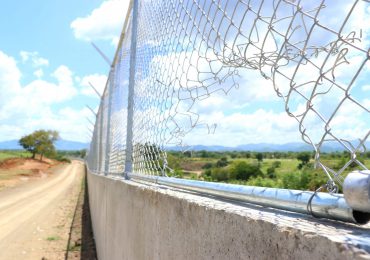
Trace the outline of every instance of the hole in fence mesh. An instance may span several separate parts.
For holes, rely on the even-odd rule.
[[[281,0],[251,1],[238,0],[226,1],[199,0],[184,2],[172,0],[168,1],[139,1],[136,63],[133,102],[133,171],[145,174],[164,175],[167,170],[166,148],[177,146],[188,147],[195,144],[216,144],[228,146],[262,142],[285,143],[295,141],[300,138],[315,149],[317,164],[338,179],[349,166],[351,158],[364,152],[368,146],[370,101],[369,97],[370,45],[370,3],[361,0],[336,3],[322,0],[308,1]],[[126,165],[127,108],[132,26],[131,19],[125,32],[118,58],[109,79],[113,86],[104,96],[103,103],[93,140],[93,153],[97,159],[92,167],[99,171],[108,171],[112,174],[121,174]],[[334,170],[319,159],[322,150],[333,143],[350,154],[348,161]]]

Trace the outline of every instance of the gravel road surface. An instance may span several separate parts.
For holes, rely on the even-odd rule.
[[[64,259],[67,248],[68,237],[74,211],[77,201],[79,192],[81,188],[81,183],[84,172],[84,166],[82,162],[74,161],[71,163],[59,168],[49,177],[43,178],[0,192],[0,259]]]

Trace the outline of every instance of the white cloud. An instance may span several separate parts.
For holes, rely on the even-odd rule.
[[[49,61],[47,59],[40,57],[38,52],[33,52],[21,51],[20,54],[23,64],[29,61],[31,62],[32,66],[36,68],[49,65]]]
[[[81,119],[88,115],[91,116],[90,112],[86,109],[76,110],[65,108],[55,112],[55,105],[65,105],[78,94],[75,84],[73,72],[67,67],[63,65],[58,67],[50,76],[55,79],[55,82],[47,81],[39,79],[34,80],[25,85],[21,85],[21,72],[16,63],[15,59],[0,51],[0,140],[16,139],[23,135],[40,128],[53,129],[60,131],[62,138],[74,140],[82,140],[87,141],[86,132],[87,120]]]
[[[91,116],[91,112],[87,108],[79,109],[73,109],[69,107],[65,107],[54,113],[47,107],[36,117],[26,117],[22,119],[22,124],[16,125],[12,124],[4,125],[0,125],[0,132],[2,135],[1,139],[6,140],[17,139],[21,136],[38,129],[54,129],[59,131],[61,138],[68,140],[80,141],[84,141],[86,142],[90,140],[87,129],[88,125],[86,117]]]
[[[203,122],[206,123],[217,122],[217,127],[215,133],[208,134],[205,128],[195,128],[184,140],[184,144],[191,145],[201,144],[210,145],[236,146],[238,145],[252,143],[277,143],[275,144],[300,141],[300,136],[296,128],[296,121],[284,112],[280,112],[268,111],[263,109],[259,109],[253,113],[248,114],[238,113],[227,115],[223,112],[220,111],[209,114]]]
[[[77,94],[77,90],[74,85],[73,78],[73,74],[67,66],[61,65],[50,75],[57,80],[57,84],[47,81],[38,79],[31,82],[22,88],[18,96],[24,98],[26,103],[29,103],[25,100],[34,99],[39,105],[48,104],[53,104],[63,102],[71,99]]]
[[[18,91],[20,87],[19,80],[20,82],[21,77],[21,73],[17,66],[16,61],[13,57],[11,57],[0,51],[0,88],[1,92],[0,99],[0,105],[14,92]]]
[[[258,101],[267,103],[270,102],[283,102],[277,96],[272,87],[272,83],[269,81],[259,77],[256,71],[245,70],[240,73],[241,77],[238,78],[239,88],[231,89],[227,94],[221,91],[213,92],[209,97],[199,101],[194,106],[194,110],[196,113],[205,114],[206,117],[209,112],[220,110],[225,111],[229,111],[231,110],[236,111],[240,111],[246,108],[250,107],[251,103]]]
[[[97,90],[101,96],[103,92],[107,81],[107,76],[99,74],[93,74],[84,77],[80,80],[80,84],[82,87],[81,93],[84,95],[97,97],[97,95],[90,85],[88,84],[91,83],[94,87]]]
[[[0,126],[0,132],[1,136],[0,141],[14,140],[19,138],[25,134],[26,134],[25,131],[24,127],[20,125],[8,124],[1,123]]]
[[[37,70],[33,73],[35,77],[36,76],[38,78],[42,78],[44,74],[43,70],[41,68]]]
[[[112,41],[112,44],[117,44],[119,37],[121,31],[128,7],[130,1],[124,0],[110,0],[108,1],[104,1],[99,7],[95,9],[88,15],[84,17],[80,17],[75,19],[70,25],[73,31],[76,38],[87,41],[105,40]]]
[[[16,91],[13,91],[12,95],[0,104],[0,120],[19,120],[27,118],[34,118],[35,116],[44,115],[47,110],[53,105],[67,101],[73,98],[78,93],[74,86],[72,78],[72,72],[65,66],[60,66],[52,75],[58,82],[54,83],[38,79],[30,82],[30,83],[24,86],[20,86]],[[20,85],[19,82],[9,84],[16,84]],[[5,84],[4,88],[7,88]]]
[[[74,109],[70,107],[64,107],[57,112],[53,117],[45,119],[48,121],[44,122],[40,121],[40,125],[44,124],[45,126],[44,128],[48,127],[52,129],[60,129],[60,134],[63,138],[67,140],[82,141],[89,141],[91,137],[87,135],[88,132],[87,127],[92,128],[88,122],[86,118],[91,116],[91,112],[86,108],[78,109]],[[90,120],[94,122],[94,118]],[[59,127],[63,124],[63,128]]]

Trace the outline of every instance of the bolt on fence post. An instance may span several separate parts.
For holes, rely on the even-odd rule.
[[[134,94],[135,81],[136,59],[137,37],[138,13],[138,0],[133,0],[132,19],[132,27],[130,60],[129,77],[128,101],[127,114],[127,126],[126,147],[125,166],[124,177],[128,180],[128,173],[132,172],[133,156],[133,130]]]

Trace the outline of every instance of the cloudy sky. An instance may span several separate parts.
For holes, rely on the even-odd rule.
[[[16,139],[39,128],[58,130],[63,139],[88,142],[91,136],[88,129],[92,127],[86,118],[94,121],[94,115],[84,106],[88,105],[97,110],[99,99],[88,85],[90,81],[101,93],[104,88],[109,67],[89,43],[94,42],[109,58],[113,57],[126,13],[128,0],[113,0],[49,1],[35,0],[33,1],[4,1],[0,10],[0,141]],[[268,142],[273,143],[284,143],[300,141],[299,124],[285,113],[283,101],[277,97],[271,84],[261,77],[259,73],[245,71],[239,88],[226,95],[219,93],[197,105],[196,110],[202,117],[203,122],[210,124],[217,123],[216,133],[203,135],[201,130],[185,139],[187,144],[214,144],[232,146],[240,144]],[[370,87],[364,83],[359,89],[359,95],[366,104],[370,103],[366,98]],[[349,113],[346,117],[342,118],[343,122],[359,123],[353,121],[353,113]],[[350,139],[356,137],[356,129],[349,128],[347,135]],[[364,9],[359,19],[370,12],[370,8]],[[368,125],[360,126],[369,129]],[[339,4],[335,8],[342,8]]]
[[[37,0],[33,1],[2,1],[0,11],[0,141],[16,139],[37,129],[43,128],[59,130],[63,139],[82,141],[90,140],[88,128],[92,128],[85,117],[94,118],[85,105],[97,108],[99,100],[88,85],[90,81],[100,92],[104,88],[109,68],[106,63],[93,48],[89,42],[92,41],[98,45],[109,58],[113,56],[124,19],[127,7],[127,1],[112,1],[90,0],[75,1],[71,0],[61,1],[50,1]]]

